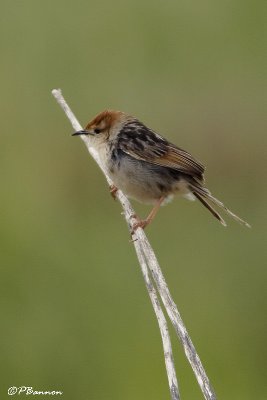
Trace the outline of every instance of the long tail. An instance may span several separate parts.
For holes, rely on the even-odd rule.
[[[216,218],[220,221],[222,225],[227,226],[226,222],[223,219],[220,215],[220,214],[215,211],[214,208],[212,208],[206,200],[200,196],[197,192],[193,192],[196,198],[214,215],[215,219]]]
[[[247,222],[243,220],[231,211],[220,201],[211,195],[211,194],[208,189],[204,188],[199,185],[191,185],[191,189],[196,198],[214,215],[214,217],[218,219],[222,224],[222,225],[226,226],[226,224],[222,217],[215,211],[213,207],[209,204],[207,200],[209,200],[215,205],[223,209],[229,215],[238,222],[248,227],[251,227]]]

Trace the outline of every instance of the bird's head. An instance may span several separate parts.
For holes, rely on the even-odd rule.
[[[114,138],[118,133],[123,125],[129,117],[124,113],[120,111],[106,110],[99,114],[92,120],[86,125],[85,129],[76,132],[71,135],[73,136],[80,135],[84,135],[89,136],[95,140],[99,141],[103,141]]]

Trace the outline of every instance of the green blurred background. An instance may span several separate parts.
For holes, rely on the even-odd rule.
[[[228,400],[267,399],[266,374],[266,123],[264,105],[266,34],[264,26],[266,11],[263,1],[139,1],[79,1],[1,0],[1,7],[1,218],[1,376],[0,399],[6,399],[9,386],[32,386],[37,390],[63,390],[65,399],[94,400],[128,399],[169,399],[169,394],[158,327],[119,205],[110,198],[105,180],[79,139],[71,137],[72,127],[51,95],[51,90],[59,86],[82,125],[105,108],[120,109],[137,116],[140,120],[192,153],[207,165],[207,184],[214,194],[254,226],[250,231],[231,220],[226,230],[199,204],[177,199],[161,211],[147,232],[159,259],[171,291],[219,398]],[[203,398],[175,335],[171,329],[174,351],[182,398],[191,400]],[[137,204],[137,212],[144,216],[150,209]]]

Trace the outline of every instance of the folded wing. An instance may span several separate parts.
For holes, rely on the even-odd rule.
[[[132,157],[136,159],[148,162],[157,165],[174,169],[195,177],[201,180],[203,179],[204,167],[200,162],[193,158],[191,154],[169,142],[153,131],[142,124],[139,121],[134,123],[126,125],[120,133],[118,137],[118,145],[121,150]]]

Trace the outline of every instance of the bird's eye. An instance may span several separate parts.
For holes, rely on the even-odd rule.
[[[94,132],[97,134],[101,133],[101,129],[97,128],[96,129],[95,127]]]

